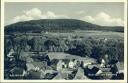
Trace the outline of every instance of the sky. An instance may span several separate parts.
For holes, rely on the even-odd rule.
[[[124,3],[122,2],[35,2],[6,2],[4,8],[4,17],[5,25],[11,24],[14,23],[21,21],[35,20],[42,19],[77,19],[89,22],[95,24],[103,26],[123,26],[124,24]]]

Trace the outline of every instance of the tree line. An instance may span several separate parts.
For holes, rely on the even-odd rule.
[[[12,47],[16,53],[17,51],[17,54],[19,57],[21,50],[27,52],[33,51],[38,52],[63,52],[71,54],[76,55],[83,57],[92,57],[98,60],[99,60],[104,57],[105,53],[106,54],[110,55],[108,57],[109,61],[114,60],[123,61],[124,59],[124,43],[121,41],[117,40],[113,40],[113,39],[105,41],[106,40],[99,40],[91,38],[84,38],[80,40],[76,39],[67,39],[69,38],[64,39],[56,37],[51,37],[53,38],[47,37],[49,38],[41,37],[37,37],[29,38],[26,36],[22,36],[18,37],[8,36],[10,37],[5,37],[5,55],[7,55]]]

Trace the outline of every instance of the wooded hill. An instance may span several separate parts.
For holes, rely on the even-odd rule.
[[[5,33],[9,33],[18,32],[22,33],[26,32],[24,33],[29,32],[33,33],[35,32],[40,33],[42,31],[66,31],[81,30],[94,30],[109,31],[124,32],[124,27],[122,26],[101,26],[87,22],[79,20],[73,19],[42,19],[38,20],[34,20],[19,22],[5,26]]]

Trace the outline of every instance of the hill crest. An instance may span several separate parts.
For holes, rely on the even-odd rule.
[[[66,31],[75,30],[98,30],[109,31],[124,32],[124,28],[121,26],[102,26],[94,24],[80,20],[74,19],[42,19],[38,20],[34,20],[19,22],[5,26],[5,33],[9,33],[18,32],[22,33],[27,32],[37,32],[46,31],[59,30],[57,31],[62,30],[68,30]]]

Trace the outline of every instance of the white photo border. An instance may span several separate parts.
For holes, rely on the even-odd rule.
[[[87,82],[91,83],[92,82],[97,83],[95,82],[100,83],[100,82],[111,83],[127,83],[127,57],[128,59],[127,54],[127,0],[1,0],[1,28],[0,32],[1,30],[0,41],[1,39],[0,46],[1,46],[0,49],[0,62],[1,60],[0,64],[1,62],[0,67],[0,76],[1,82],[8,82],[10,83],[13,82],[11,83],[16,82],[74,82],[72,83],[77,82]],[[86,2],[84,3],[89,2],[93,2],[91,3],[96,2],[124,2],[124,6],[125,4],[124,8],[125,12],[124,10],[124,56],[125,54],[124,59],[124,80],[4,80],[4,6],[5,2]]]

